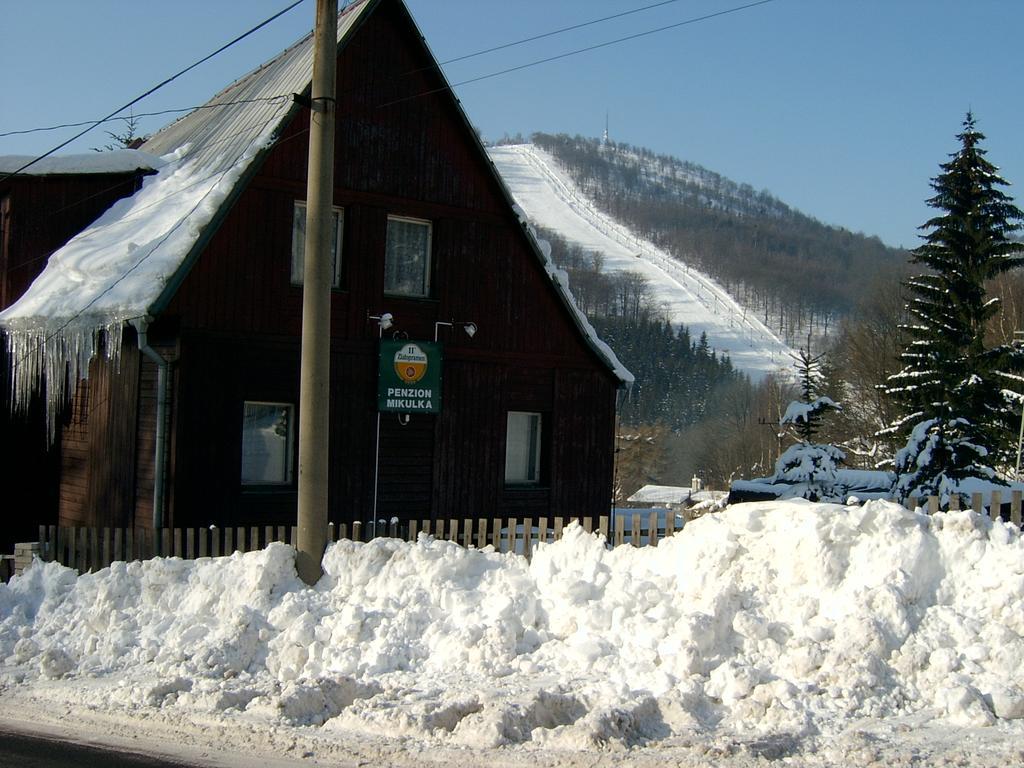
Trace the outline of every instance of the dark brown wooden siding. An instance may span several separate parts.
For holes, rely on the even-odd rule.
[[[130,333],[130,341],[123,345],[120,361],[112,361],[101,355],[91,360],[88,379],[78,382],[61,430],[61,463],[58,519],[61,525],[80,525],[122,527],[133,524],[135,502],[136,423],[139,376],[139,353],[134,341],[134,333]]]
[[[62,427],[61,442],[60,491],[59,506],[59,524],[64,526],[89,524],[89,472],[90,464],[88,451],[90,443],[90,380],[78,381],[68,412],[67,423]]]

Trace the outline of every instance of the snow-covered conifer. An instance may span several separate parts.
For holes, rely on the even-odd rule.
[[[1008,405],[1011,372],[1020,368],[1020,355],[1009,346],[986,348],[984,341],[986,323],[998,310],[998,300],[986,298],[986,281],[1024,263],[1024,248],[1010,238],[1024,215],[1000,188],[1007,185],[978,144],[986,137],[976,129],[973,115],[968,113],[958,138],[961,146],[931,184],[935,194],[927,203],[940,212],[922,226],[924,243],[912,252],[911,260],[928,271],[908,279],[910,324],[902,327],[909,340],[902,354],[903,369],[889,379],[885,390],[898,401],[903,415],[887,430],[908,441],[896,458],[896,492],[903,494],[942,493],[964,477],[991,476],[994,468],[1005,462],[1016,442],[1009,438],[1015,417]]]

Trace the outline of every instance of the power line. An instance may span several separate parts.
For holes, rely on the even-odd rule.
[[[193,106],[182,108],[174,108],[151,112],[133,112],[132,117],[136,118],[160,116],[200,110],[262,102],[293,98],[289,95],[283,95],[245,99]],[[22,135],[83,126],[89,124],[92,128],[110,121],[129,119],[118,116],[109,116],[96,120],[89,120],[50,126],[0,132],[0,138],[17,135]]]
[[[442,66],[467,60],[473,58],[555,36],[561,34],[599,24],[679,2],[681,0],[661,0],[661,1],[633,9],[575,24],[501,44],[436,63],[430,66],[409,70],[391,78],[396,80],[430,70],[439,70]],[[68,128],[79,127],[86,125],[90,126],[89,130],[103,123],[118,119],[123,119],[113,112],[110,116],[96,120],[68,123],[51,126],[0,132],[0,138],[17,135],[22,135]],[[145,113],[135,113],[134,117],[149,117],[193,111],[197,109],[210,109],[223,106],[228,106],[248,103],[259,99],[243,100],[176,109],[171,109]],[[455,85],[468,84],[539,64],[574,55],[594,48],[587,48],[542,60],[460,82]],[[649,34],[685,24],[690,24],[720,15],[744,9],[752,6],[745,6],[741,8],[728,10],[643,33],[637,36]],[[629,36],[593,47],[601,47],[633,38]],[[771,0],[762,0],[751,5],[758,5],[773,1]],[[276,15],[280,15],[299,3],[295,3]],[[350,88],[342,93],[350,92],[358,89]],[[281,97],[267,97],[268,100]],[[70,143],[74,138],[65,143]]]
[[[746,10],[773,2],[776,0],[759,0],[746,4],[633,34],[559,54],[547,57],[487,74],[471,78],[452,84],[381,104],[379,107],[386,107],[436,93],[452,89],[459,86],[470,84],[551,62],[652,35],[658,33]]]
[[[583,28],[678,2],[680,0],[661,0],[663,1],[585,22],[579,23],[548,32],[535,35],[468,54],[439,62],[438,67],[513,47],[543,39],[567,32]]]
[[[201,59],[176,73],[114,111],[101,120],[96,121],[84,130],[22,166],[13,172],[0,177],[0,183],[25,170],[32,165],[66,146],[81,137],[100,124],[114,117],[166,85],[234,45],[278,18],[303,2],[305,0],[295,0],[291,4]]]

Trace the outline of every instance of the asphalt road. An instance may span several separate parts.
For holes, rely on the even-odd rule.
[[[201,768],[198,764],[165,760],[137,754],[109,750],[51,739],[0,730],[0,766],[9,766],[13,768]]]

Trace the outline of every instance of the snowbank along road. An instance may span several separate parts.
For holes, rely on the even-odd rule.
[[[293,551],[284,544],[222,558],[122,563],[83,577],[56,564],[38,563],[0,590],[0,720],[15,718],[88,726],[95,733],[125,734],[140,728],[167,744],[222,746],[276,757],[356,757],[380,764],[517,765],[751,765],[787,757],[789,765],[1011,765],[1024,759],[1024,543],[1018,530],[967,511],[929,516],[880,501],[858,507],[797,501],[737,505],[695,521],[656,548],[606,547],[604,541],[573,525],[559,543],[539,545],[532,559],[422,537],[414,544],[391,539],[333,544],[324,557],[325,575],[313,589],[296,579]]]

